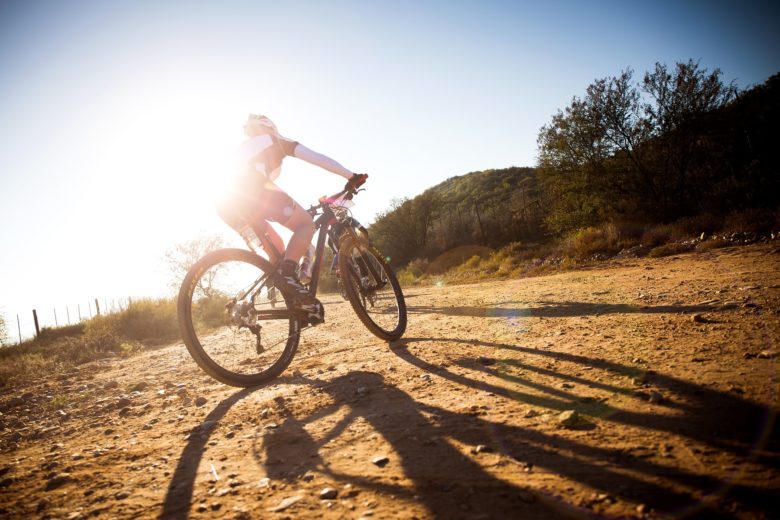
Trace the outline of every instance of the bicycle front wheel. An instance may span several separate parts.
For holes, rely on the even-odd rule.
[[[344,290],[355,313],[368,330],[381,339],[391,341],[399,339],[405,331],[407,323],[407,314],[405,300],[399,283],[392,269],[387,263],[379,251],[364,239],[345,235],[339,246],[339,270]]]
[[[298,346],[301,324],[291,305],[273,285],[271,264],[252,252],[240,249],[223,249],[209,253],[191,267],[184,279],[178,297],[178,315],[180,331],[188,351],[199,366],[207,373],[219,381],[232,386],[249,387],[261,384],[279,375],[290,363]]]

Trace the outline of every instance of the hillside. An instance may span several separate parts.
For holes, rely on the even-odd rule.
[[[461,245],[474,244],[491,247],[499,247],[513,241],[537,238],[541,232],[541,211],[534,168],[513,168],[480,171],[450,178],[413,198],[400,201],[376,219],[370,228],[371,235],[382,250],[393,252],[393,264],[400,266],[417,257],[434,257],[442,252]]]

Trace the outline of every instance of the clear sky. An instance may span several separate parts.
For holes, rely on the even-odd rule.
[[[55,307],[62,323],[66,306],[98,299],[165,294],[168,276],[161,255],[173,244],[207,232],[229,232],[213,212],[212,195],[233,166],[233,151],[243,138],[242,125],[248,112],[265,113],[274,119],[282,133],[371,177],[355,211],[358,219],[368,223],[396,197],[411,197],[452,176],[483,169],[535,165],[537,131],[593,81],[631,67],[639,77],[657,62],[672,64],[692,58],[710,70],[717,67],[742,89],[761,82],[780,70],[780,11],[774,2],[692,1],[373,1],[71,1],[1,0],[0,15],[0,303],[15,328],[16,312],[25,318],[35,306],[51,325]],[[279,183],[303,204],[343,186],[343,179],[288,158]]]

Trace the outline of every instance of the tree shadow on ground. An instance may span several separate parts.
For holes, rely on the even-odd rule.
[[[673,398],[658,404],[662,413],[646,413],[614,407],[601,400],[578,395],[576,389],[579,385],[646,400],[645,393],[570,374],[575,371],[550,369],[545,360],[572,363],[582,368],[596,369],[624,376],[635,376],[640,369],[600,359],[500,343],[446,338],[405,338],[392,344],[394,354],[408,363],[458,384],[554,411],[576,410],[584,415],[636,428],[682,436],[730,453],[742,463],[755,462],[769,468],[776,468],[780,459],[780,436],[776,427],[777,409],[760,405],[737,396],[666,375],[645,371],[643,379]],[[615,461],[650,476],[688,487],[705,495],[710,494],[740,496],[747,502],[765,505],[767,509],[780,513],[778,506],[773,498],[780,489],[773,491],[740,486],[637,459],[621,451],[580,445],[574,451],[605,461]],[[460,357],[452,363],[457,367],[480,371],[495,378],[495,383],[472,378],[437,364],[430,363],[408,350],[409,345],[423,350],[451,343],[482,347],[493,357],[478,359]],[[506,367],[520,367],[523,371],[543,375],[547,379],[571,384],[567,388],[552,383],[544,384],[510,373]],[[524,430],[524,435],[538,445],[571,445],[572,441],[555,442],[532,430]],[[526,354],[527,363],[514,358],[502,359],[499,354],[503,350]],[[668,503],[658,500],[665,492],[658,489],[651,492],[641,490],[640,494],[653,498],[652,503]],[[545,466],[558,473],[565,474],[565,468],[549,464],[550,453],[543,458]],[[688,507],[699,507],[701,502],[688,499]],[[667,504],[682,507],[686,501],[676,500]],[[584,483],[598,488],[590,476]],[[629,485],[647,489],[639,481]],[[617,478],[612,485],[624,486]],[[451,353],[451,345],[441,346]]]
[[[490,305],[480,306],[454,306],[450,307],[434,306],[407,306],[407,312],[414,314],[439,314],[453,316],[488,317],[505,317],[509,318],[528,317],[559,318],[568,317],[595,316],[609,314],[667,314],[723,311],[724,307],[714,307],[706,305],[661,305],[657,306],[582,302],[560,302],[538,301],[539,307],[512,307],[513,304],[526,305],[530,302],[501,302],[499,307]]]

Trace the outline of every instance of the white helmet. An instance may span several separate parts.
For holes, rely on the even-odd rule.
[[[279,134],[276,126],[267,116],[261,115],[249,114],[247,122],[252,121],[258,123],[262,126],[266,128],[275,134]]]

